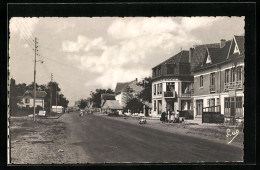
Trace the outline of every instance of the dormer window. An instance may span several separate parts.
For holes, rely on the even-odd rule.
[[[239,53],[239,50],[237,44],[234,49],[234,52],[232,53]]]
[[[211,58],[209,54],[207,57],[206,64],[211,64]]]

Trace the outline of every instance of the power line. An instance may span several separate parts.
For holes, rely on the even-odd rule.
[[[22,32],[18,27],[17,24],[15,24],[17,28],[20,32],[23,38],[24,39],[25,39],[29,46],[34,50],[34,48],[30,43],[24,36]]]
[[[21,29],[23,30],[24,34],[27,34],[25,35],[30,39],[31,39],[32,42],[34,42],[34,40],[30,34],[28,32],[26,28],[25,30],[24,26],[23,28],[21,24],[18,20],[15,19],[15,20],[18,24]],[[26,32],[27,32],[28,33],[26,33]],[[31,37],[30,38],[30,36],[31,36]]]
[[[33,39],[34,35],[33,37],[32,32],[28,26],[26,22],[24,22],[25,26],[26,28],[27,26],[27,30],[28,29],[32,39]]]

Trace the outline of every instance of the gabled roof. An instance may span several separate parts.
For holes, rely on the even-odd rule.
[[[220,47],[220,44],[218,43],[214,43],[216,44],[212,44],[196,45],[194,46],[192,60],[192,66],[195,68],[200,65],[202,64],[200,63],[202,63],[206,53],[206,48],[216,48]]]
[[[44,97],[48,94],[44,91],[36,91],[36,98],[46,98]],[[23,96],[24,97],[26,95],[30,95],[33,99],[34,95],[34,92],[30,90],[31,91],[26,91]]]
[[[153,68],[157,67],[163,64],[169,64],[184,63],[189,63],[189,51],[182,50],[182,51],[178,53],[170,58],[157,65],[154,67]]]
[[[102,107],[102,109],[120,109],[120,110],[124,108],[119,104],[120,103],[116,100],[109,100],[105,101],[105,102]]]
[[[115,91],[115,94],[122,93],[120,92],[124,92],[125,89],[128,85],[131,89],[132,87],[133,92],[137,92],[135,93],[141,92],[142,88],[142,87],[137,85],[137,81],[135,79],[134,81],[121,83],[117,83]]]
[[[245,39],[244,41],[244,36],[236,36],[235,34],[234,39],[235,40],[237,45],[240,52],[240,53],[244,53],[244,45]]]
[[[227,62],[233,59],[234,58],[236,58],[241,55],[237,54],[239,53],[231,54],[233,53],[232,49],[233,51],[235,44],[235,38],[232,40],[230,40],[226,42],[225,46],[221,48],[217,47],[218,48],[212,48],[208,47],[206,48],[206,52],[204,56],[203,62],[201,64],[196,67],[194,71],[196,71],[200,70],[205,69],[213,65],[218,64],[225,62]],[[210,55],[212,62],[210,63],[206,63],[207,56],[208,54]],[[240,42],[241,40],[241,39],[239,40]],[[243,47],[240,48],[243,49]],[[241,46],[241,41],[240,43]]]
[[[101,106],[103,106],[103,104],[104,104],[106,100],[117,100],[115,98],[115,94],[101,94]]]
[[[101,100],[115,100],[115,94],[101,94]]]

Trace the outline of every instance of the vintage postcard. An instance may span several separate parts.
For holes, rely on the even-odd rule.
[[[125,163],[176,163],[243,162],[244,150],[244,109],[245,51],[245,16],[223,17],[175,17],[171,17],[38,17],[12,17],[9,21],[9,74],[10,92],[8,113],[10,128],[8,132],[10,136],[8,144],[9,164],[48,164]]]

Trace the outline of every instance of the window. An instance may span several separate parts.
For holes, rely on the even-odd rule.
[[[189,82],[184,82],[180,83],[182,84],[182,93],[187,94],[189,94],[191,91],[191,83]]]
[[[203,87],[203,75],[201,75],[200,78],[200,87]]]
[[[154,100],[154,111],[156,111],[156,100]]]
[[[170,83],[167,83],[166,86],[166,91],[169,92],[174,92],[175,88],[175,86],[174,82]]]
[[[215,73],[211,73],[210,76],[210,85],[213,86],[215,85]]]
[[[236,108],[242,108],[242,97],[236,97]]]
[[[229,97],[231,98],[227,97],[229,98],[224,98],[224,115],[228,117],[231,116],[239,117],[243,117],[243,104],[242,97]]]
[[[156,95],[156,85],[154,85],[154,95]]]
[[[225,70],[225,83],[229,83],[230,72],[229,68],[228,70]]]
[[[174,64],[168,64],[167,67],[167,74],[174,74]]]
[[[210,91],[215,91],[215,72],[213,73],[211,73],[210,76]]]
[[[159,66],[158,69],[158,76],[162,75],[161,74],[161,66]]]
[[[181,110],[190,110],[191,102],[192,101],[186,100],[181,100]]]
[[[210,100],[210,106],[215,106],[215,99],[214,98]]]
[[[206,64],[211,64],[211,58],[209,54],[207,57]]]
[[[30,101],[30,99],[25,99],[25,103],[28,104]]]
[[[237,81],[241,81],[242,79],[242,67],[240,66],[241,67],[237,67]]]
[[[230,98],[224,98],[224,108],[230,108]]]
[[[157,84],[157,92],[158,96],[160,94],[162,94],[162,83],[158,83],[160,84]]]
[[[231,82],[235,82],[236,72],[235,68],[232,68],[231,71]]]
[[[158,94],[162,94],[162,83],[161,83],[157,85],[159,85],[158,91]]]
[[[220,105],[220,101],[218,97],[217,99],[217,101],[216,105]]]

